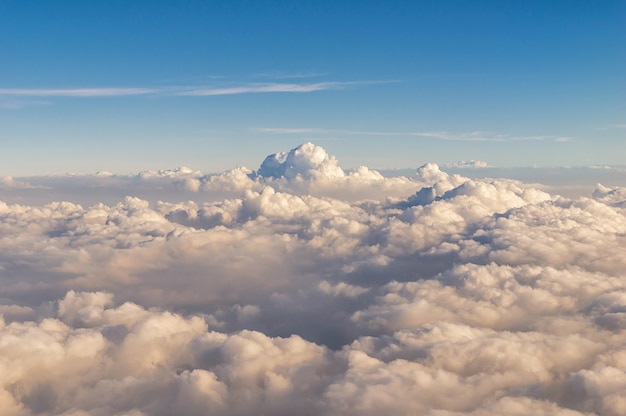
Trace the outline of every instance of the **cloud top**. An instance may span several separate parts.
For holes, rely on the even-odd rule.
[[[4,415],[106,415],[295,414],[336,415],[385,413],[468,416],[504,414],[622,415],[626,407],[626,283],[625,278],[626,217],[622,188],[598,186],[591,198],[566,199],[519,181],[449,175],[432,162],[422,166],[410,177],[386,178],[365,166],[346,173],[326,150],[311,143],[268,156],[255,173],[245,167],[209,176],[186,168],[142,173],[128,177],[106,174],[75,178],[81,189],[102,191],[101,183],[113,184],[129,194],[148,187],[182,198],[155,202],[129,195],[112,203],[79,204],[59,201],[46,204],[0,202],[0,407]]]
[[[307,142],[293,149],[289,153],[281,152],[267,156],[257,172],[261,177],[274,178],[278,178],[283,177],[289,180],[299,177],[303,179],[310,179],[321,176],[331,178],[340,178],[345,176],[343,170],[339,167],[335,158],[328,155],[322,147],[317,146],[310,142]]]

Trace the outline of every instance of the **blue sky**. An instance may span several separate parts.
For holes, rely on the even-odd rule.
[[[626,1],[148,1],[0,1],[0,174],[23,175],[107,170],[122,173],[184,165],[211,172],[242,165],[255,169],[266,154],[292,148],[305,141],[313,141],[338,157],[343,167],[362,165],[379,168],[414,167],[429,161],[444,163],[480,158],[495,166],[624,165],[626,144]]]

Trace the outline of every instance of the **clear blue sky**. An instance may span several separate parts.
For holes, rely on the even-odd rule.
[[[289,149],[308,140],[327,148],[345,168],[363,164],[377,168],[413,167],[428,161],[443,163],[476,158],[497,166],[626,164],[626,1],[271,1],[56,1],[0,0],[0,174],[19,175],[107,170],[122,173],[184,165],[206,171],[218,171],[240,165],[256,168],[266,154]]]

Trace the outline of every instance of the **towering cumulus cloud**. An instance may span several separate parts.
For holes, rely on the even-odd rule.
[[[5,415],[275,415],[377,415],[382,414],[445,416],[520,415],[625,415],[626,407],[626,215],[624,189],[599,186],[590,198],[568,199],[547,193],[531,185],[504,179],[472,179],[443,172],[436,164],[423,165],[412,177],[387,178],[363,166],[346,173],[324,149],[307,142],[293,150],[269,155],[255,172],[244,167],[211,176],[188,169],[143,173],[129,178],[106,174],[71,179],[83,194],[109,188],[130,196],[112,202],[84,203],[76,199],[40,204],[38,195],[64,194],[60,181],[37,187],[6,177],[0,195],[5,202],[21,191],[20,203],[0,202],[0,414]],[[145,199],[141,195],[158,195],[159,202]]]

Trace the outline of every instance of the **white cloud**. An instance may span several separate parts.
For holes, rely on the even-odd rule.
[[[487,162],[482,161],[478,160],[470,160],[468,161],[460,161],[456,163],[447,165],[447,167],[466,168],[487,168],[488,166]]]
[[[292,73],[280,71],[270,71],[272,72],[261,73],[254,75],[259,78],[280,79],[294,79],[311,78],[315,78],[323,76],[328,75],[327,73],[319,72],[294,72]]]
[[[319,283],[318,288],[321,292],[334,296],[346,296],[344,297],[354,298],[368,292],[368,289],[365,288],[347,284],[343,282],[334,285],[325,280]]]
[[[141,171],[138,175],[141,179],[162,178],[178,178],[197,177],[202,175],[202,173],[183,166],[175,169],[154,171]],[[106,177],[109,175],[105,173]],[[102,173],[99,174],[102,175]]]
[[[33,186],[27,182],[14,179],[12,176],[0,176],[0,190],[5,189],[3,190],[12,189],[17,189],[32,188]]]
[[[278,82],[234,84],[230,86],[213,86],[185,87],[177,86],[152,88],[132,87],[101,87],[79,88],[0,88],[0,98],[7,97],[116,97],[154,94],[184,96],[210,96],[261,93],[305,93],[328,90],[337,90],[359,85],[374,84],[394,81],[328,81],[312,83],[282,83]],[[3,108],[20,108],[27,105],[42,104],[41,102],[29,101],[4,101]],[[299,78],[296,76],[287,78]]]
[[[256,83],[227,87],[216,87],[187,89],[176,93],[176,95],[193,96],[205,96],[228,95],[256,93],[305,93],[318,91],[342,89],[354,85],[362,84],[362,82],[319,82],[317,83]]]
[[[592,195],[594,199],[602,202],[608,205],[616,206],[626,208],[626,187],[606,187],[598,183]]]
[[[319,133],[323,133],[337,131],[342,131],[340,130],[332,130],[317,128],[254,128],[250,130],[256,131],[273,134],[300,134]]]
[[[20,96],[43,97],[104,97],[121,96],[142,95],[156,93],[158,90],[147,88],[64,88],[39,89],[33,88],[5,88],[0,90],[0,96]]]
[[[270,155],[256,173],[243,167],[212,176],[186,168],[124,176],[108,174],[59,178],[50,189],[26,189],[21,204],[0,202],[0,361],[0,407],[6,415],[51,414],[68,415],[253,414],[375,414],[474,415],[509,414],[622,415],[625,407],[626,283],[623,278],[626,219],[621,188],[598,186],[592,198],[565,199],[516,180],[473,178],[448,174],[432,163],[421,166],[412,177],[388,178],[364,167],[346,173],[327,151],[308,142],[287,152]],[[41,193],[61,192],[61,185],[98,198],[115,188],[118,201],[87,204],[60,202],[40,204],[27,200]],[[136,197],[142,190],[161,202]]]
[[[293,180],[300,176],[301,179],[308,180],[320,176],[331,178],[345,177],[343,170],[339,167],[335,158],[328,155],[324,149],[309,142],[287,152],[281,152],[268,156],[263,162],[257,173],[264,178],[279,178],[283,177],[289,180]]]

